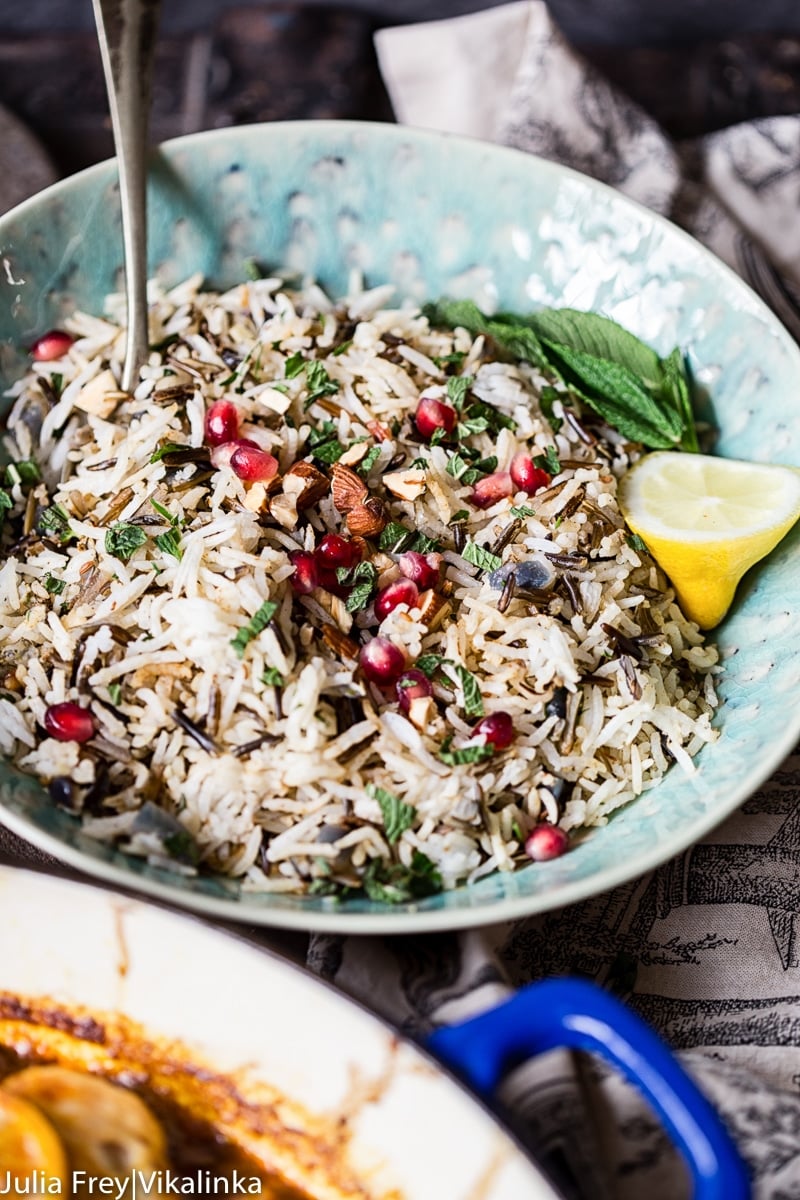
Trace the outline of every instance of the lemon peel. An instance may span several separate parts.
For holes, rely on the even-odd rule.
[[[629,527],[644,540],[650,553],[672,582],[684,613],[705,630],[718,624],[727,613],[744,572],[772,551],[800,517],[800,472],[796,468],[673,451],[659,451],[644,456],[619,480],[619,505]]]

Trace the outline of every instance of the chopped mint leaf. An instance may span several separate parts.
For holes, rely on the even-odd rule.
[[[119,705],[121,699],[122,687],[119,682],[116,682],[109,684],[108,689],[110,700],[115,706]]]
[[[52,574],[48,574],[45,578],[44,585],[47,592],[52,595],[61,595],[66,587],[66,581],[55,578]]]
[[[392,793],[373,784],[369,784],[366,789],[369,796],[379,803],[383,818],[386,837],[390,845],[398,841],[404,832],[412,826],[417,812],[412,806],[405,803]]]
[[[453,668],[459,676],[464,696],[464,711],[468,717],[480,717],[484,715],[484,708],[478,682],[474,675],[459,663],[453,663]]]
[[[342,567],[338,568],[336,572],[338,583],[353,588],[347,597],[345,605],[348,612],[358,611],[366,606],[375,588],[378,575],[377,568],[370,561],[362,561],[352,568]]]
[[[495,747],[490,743],[480,745],[468,746],[453,751],[443,750],[439,752],[440,761],[452,766],[468,764],[482,761],[493,757]]]
[[[152,464],[159,462],[165,455],[189,449],[188,445],[168,442],[156,449],[151,456],[149,462]]]
[[[635,552],[650,554],[648,547],[644,540],[637,533],[631,533],[626,536],[626,542]]]
[[[13,508],[14,503],[12,497],[4,490],[0,488],[0,527],[1,529],[5,517],[5,513]]]
[[[379,548],[390,553],[401,553],[409,548],[415,537],[414,532],[397,522],[391,521],[381,533],[379,540]]]
[[[544,455],[536,455],[533,460],[535,466],[540,469],[544,470],[553,478],[561,472],[561,464],[555,446],[549,445],[546,450]]]
[[[334,394],[339,391],[340,385],[337,381],[332,380],[324,366],[319,360],[311,360],[306,362],[306,377],[309,394],[303,406],[307,409],[318,399],[325,396]]]
[[[338,461],[345,452],[346,447],[337,440],[332,440],[315,446],[311,452],[314,458],[321,462],[332,464]]]
[[[432,355],[431,358],[437,367],[442,368],[452,364],[456,367],[460,367],[466,357],[465,352],[453,352],[446,355]]]
[[[363,888],[369,898],[376,901],[392,904],[404,903],[436,894],[442,890],[443,882],[440,872],[433,862],[420,851],[414,850],[410,868],[398,863],[387,864],[381,860],[373,860],[367,868],[363,877]]]
[[[529,506],[525,505],[513,506],[510,511],[515,518],[522,519],[535,516],[535,510]]]
[[[468,521],[470,517],[470,514],[468,510],[458,510],[449,520],[448,525],[450,526],[462,523]]]
[[[64,545],[76,537],[70,525],[69,515],[61,505],[54,504],[44,510],[38,520],[37,528],[41,532],[56,538]]]
[[[465,401],[469,389],[475,380],[472,376],[449,376],[447,383],[447,393],[448,399],[452,405],[458,411],[460,411]]]
[[[421,533],[417,533],[410,547],[413,551],[423,554],[432,553],[438,551],[439,547],[439,541]]]
[[[462,551],[462,556],[466,561],[484,571],[494,571],[502,565],[502,559],[484,548],[469,540]]]
[[[104,544],[106,553],[113,555],[123,562],[128,562],[135,552],[147,542],[147,535],[141,527],[119,522],[112,525],[106,532]]]
[[[159,515],[163,517],[173,528],[178,528],[182,523],[182,517],[173,515],[157,501],[151,499],[151,505]]]
[[[430,653],[420,656],[415,663],[415,667],[430,679],[434,679],[436,675],[442,672],[446,673],[448,668],[457,676],[464,694],[464,709],[467,716],[474,717],[484,716],[484,709],[478,681],[475,676],[465,667],[456,661],[434,653]]]
[[[154,538],[155,543],[163,552],[168,554],[180,561],[182,557],[182,552],[180,544],[180,532],[175,527],[166,532],[158,535]]]
[[[457,450],[455,451],[448,461],[445,471],[457,480],[461,479],[462,475],[469,469],[469,465]]]
[[[547,385],[542,388],[539,398],[539,402],[542,413],[546,418],[554,432],[557,432],[561,427],[563,423],[562,419],[555,416],[553,408],[555,400],[564,400],[564,396],[554,387]]]
[[[333,420],[326,419],[319,428],[310,430],[307,441],[308,448],[312,449],[316,446],[329,441],[337,436],[337,425]]]
[[[276,667],[270,667],[265,669],[262,675],[262,681],[265,685],[279,688],[283,686],[285,681],[282,673]]]
[[[278,609],[278,605],[275,601],[266,600],[259,608],[247,624],[240,628],[230,643],[234,648],[239,658],[243,657],[247,645],[253,640],[271,623]]]
[[[255,258],[250,257],[244,260],[244,272],[247,279],[253,281],[258,281],[264,277],[262,268]]]
[[[294,353],[286,360],[284,370],[286,379],[291,379],[297,377],[302,372],[306,365],[306,360],[303,354],[298,351]]]
[[[350,339],[341,343],[334,348],[332,352],[333,356],[336,357],[343,355],[353,344],[353,339]]]
[[[381,447],[378,445],[371,447],[362,461],[357,465],[357,472],[363,476],[367,476],[369,472],[379,457],[381,452]]]
[[[5,470],[5,482],[7,486],[13,486],[18,483],[25,486],[37,483],[42,479],[40,470],[36,462],[32,460],[22,460],[8,465]]]

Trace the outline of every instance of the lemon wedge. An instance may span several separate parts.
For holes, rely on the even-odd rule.
[[[25,1180],[29,1194],[46,1194],[49,1184],[52,1191],[58,1190],[62,1195],[66,1192],[68,1169],[65,1152],[56,1133],[44,1115],[33,1105],[0,1089],[0,1166],[9,1172],[10,1180],[21,1184]],[[45,1190],[39,1190],[42,1183]]]
[[[644,540],[649,551],[671,580],[684,613],[705,630],[721,622],[731,605],[739,580],[750,567],[768,554],[800,517],[800,471],[785,466],[758,464],[685,452],[663,451],[646,455],[625,474],[619,484],[619,505],[630,528]]]

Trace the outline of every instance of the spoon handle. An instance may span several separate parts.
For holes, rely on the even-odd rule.
[[[159,0],[93,0],[94,13],[100,45],[118,163],[128,319],[122,386],[125,391],[132,391],[148,350],[147,290],[147,134]]]

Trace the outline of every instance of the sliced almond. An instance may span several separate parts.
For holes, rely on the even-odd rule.
[[[354,619],[352,614],[348,612],[345,603],[341,598],[330,593],[319,587],[314,593],[315,598],[320,605],[329,615],[343,633],[348,634],[352,628]]]
[[[364,441],[355,443],[342,454],[338,461],[343,466],[350,467],[354,466],[363,460],[366,456],[370,447],[368,441]]]
[[[337,656],[348,660],[357,661],[359,654],[359,647],[357,643],[332,624],[324,624],[321,630],[321,637],[328,648]]]
[[[260,514],[266,512],[268,508],[268,492],[264,482],[254,482],[247,489],[243,504],[244,508],[251,512]]]
[[[92,379],[81,388],[74,401],[75,407],[89,414],[98,416],[104,419],[108,418],[122,400],[128,398],[128,394],[120,390],[113,374],[110,369],[106,369]]]
[[[431,631],[438,629],[452,610],[451,602],[430,588],[420,595],[417,606],[420,612],[420,620]]]
[[[296,506],[299,511],[312,506],[319,501],[329,490],[331,485],[327,475],[311,463],[304,461],[300,461],[293,464],[284,479],[284,493],[291,494],[295,487],[294,480],[302,480],[303,486],[296,493]],[[293,482],[291,487],[286,486],[291,478]]]
[[[382,477],[382,481],[387,490],[399,498],[410,501],[418,499],[424,492],[427,486],[427,477],[425,469],[411,468],[404,470],[389,472]]]
[[[366,484],[357,474],[348,467],[337,462],[331,469],[333,502],[339,512],[347,513],[365,501],[369,493]]]
[[[435,708],[435,704],[432,697],[418,696],[410,702],[408,713],[408,719],[418,730],[423,731],[428,727],[434,714]]]

